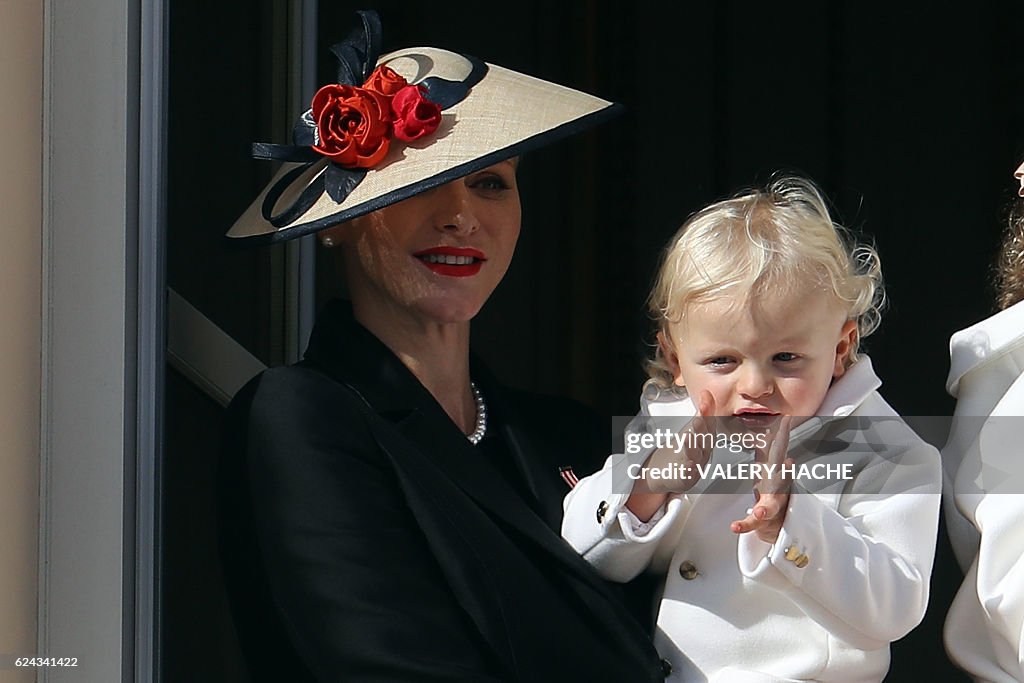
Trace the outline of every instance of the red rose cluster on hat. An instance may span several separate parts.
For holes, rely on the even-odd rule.
[[[379,66],[371,74],[362,87],[339,84],[328,84],[319,89],[312,99],[311,114],[316,127],[316,139],[311,148],[344,168],[370,168],[380,163],[387,154],[392,136],[407,143],[431,134],[436,130],[441,120],[441,107],[425,97],[426,89],[419,85],[410,85],[406,79],[387,66]]]

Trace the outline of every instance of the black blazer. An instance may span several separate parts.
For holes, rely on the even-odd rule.
[[[661,681],[663,669],[649,639],[607,584],[559,536],[565,485],[558,467],[571,464],[580,477],[600,467],[610,432],[575,403],[502,389],[477,363],[471,372],[487,399],[492,433],[515,469],[502,471],[467,440],[423,386],[383,344],[353,320],[347,304],[334,301],[319,319],[304,360],[296,366],[268,370],[248,384],[231,404],[220,482],[222,548],[230,597],[242,645],[255,680],[386,681]]]

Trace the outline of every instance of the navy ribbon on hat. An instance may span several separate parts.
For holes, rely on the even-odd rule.
[[[355,189],[366,175],[367,169],[343,167],[332,161],[328,162],[325,172],[319,175],[302,191],[297,199],[278,214],[273,213],[274,207],[287,188],[324,157],[312,147],[317,141],[317,128],[310,109],[299,117],[293,128],[293,144],[252,143],[252,157],[259,159],[302,163],[283,176],[268,190],[262,205],[262,217],[277,228],[287,226],[309,210],[325,192],[339,205]],[[379,17],[375,11],[357,11],[360,21],[344,40],[329,48],[338,61],[337,80],[339,84],[360,87],[367,81],[376,66],[382,41],[382,29]],[[427,98],[444,110],[462,101],[487,72],[487,65],[478,59],[465,55],[472,65],[470,74],[463,81],[453,81],[434,76],[426,78],[417,84],[425,88]]]

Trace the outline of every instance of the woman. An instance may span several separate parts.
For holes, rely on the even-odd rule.
[[[999,305],[1002,310],[991,317],[953,335],[951,342],[951,369],[946,388],[958,400],[950,437],[942,453],[947,473],[946,519],[950,537],[965,577],[948,614],[945,629],[946,648],[953,660],[979,682],[1004,683],[1024,681],[1024,526],[1024,462],[1021,458],[1021,438],[1024,433],[1024,270],[1024,199],[1018,199],[1012,212],[999,267]],[[1015,172],[1021,183],[1020,197],[1024,197],[1024,163]]]
[[[293,161],[231,230],[232,237],[273,241],[319,231],[322,245],[341,248],[352,302],[330,304],[318,320],[302,363],[264,372],[239,393],[231,406],[223,481],[224,555],[236,620],[254,675],[275,680],[297,680],[297,671],[320,680],[661,680],[661,664],[648,639],[601,580],[558,536],[566,481],[599,465],[605,432],[576,405],[501,388],[469,354],[469,322],[501,280],[509,264],[519,231],[520,211],[515,171],[519,154],[593,124],[615,112],[612,103],[432,47],[404,50],[376,60],[380,28],[374,13],[360,13],[364,28],[331,50],[339,57],[339,84],[323,87],[296,126],[296,146],[256,145],[256,155]],[[566,462],[564,453],[591,453],[590,461]]]

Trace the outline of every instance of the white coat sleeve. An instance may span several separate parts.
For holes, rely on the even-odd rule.
[[[841,494],[823,495],[794,490],[781,532],[774,546],[760,541],[754,533],[743,534],[737,547],[741,573],[786,594],[812,619],[841,640],[863,649],[877,649],[905,635],[922,620],[927,604],[940,506],[941,468],[937,450],[914,437],[896,465],[884,471],[881,482],[877,471],[857,478]]]
[[[966,374],[960,381],[957,417],[943,457],[959,456],[951,463],[957,467],[954,482],[955,502],[960,512],[952,517],[972,521],[981,540],[974,548],[965,542],[953,545],[977,553],[949,613],[946,626],[947,648],[955,660],[980,679],[1024,681],[1024,496],[1024,462],[1021,458],[1022,418],[1024,403],[1024,377],[1020,372],[1022,358],[1019,346]],[[1004,318],[1015,338],[1019,336],[1019,318]],[[1016,306],[997,315],[1020,316],[1021,306]]]
[[[1004,645],[996,650],[1016,653],[1016,671],[1012,670],[1013,662],[1000,662],[1000,666],[1010,669],[1016,680],[1024,680],[1024,591],[1024,492],[991,493],[985,495],[975,511],[975,519],[982,534],[977,563],[977,597],[986,615],[991,639],[1004,641]]]
[[[979,465],[974,483],[978,488],[974,522],[981,537],[976,563],[976,589],[978,603],[985,616],[988,633],[999,666],[1016,680],[1024,680],[1024,525],[1024,466],[1020,458],[1021,418],[1019,412],[1022,380],[1018,378],[985,422],[977,438]]]
[[[607,459],[602,470],[579,481],[565,499],[562,535],[604,578],[619,582],[628,582],[647,568],[660,544],[679,517],[685,501],[677,496],[670,496],[666,504],[646,523],[641,522],[624,506],[632,490],[633,481],[628,474],[630,465],[642,465],[650,453],[645,452],[635,455],[614,454]]]

